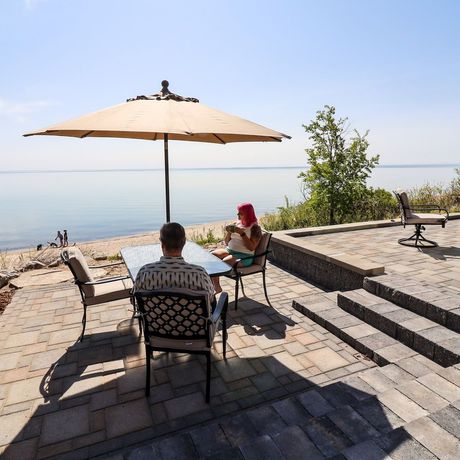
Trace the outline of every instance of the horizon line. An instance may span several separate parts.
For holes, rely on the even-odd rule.
[[[151,171],[164,171],[164,168],[120,168],[112,169],[103,168],[99,169],[28,169],[6,170],[0,170],[0,174],[29,173],[57,173],[78,172],[82,173],[97,172],[128,172]],[[235,170],[246,169],[250,170],[259,169],[298,169],[307,168],[309,165],[300,165],[296,166],[246,166],[224,167],[184,167],[170,168],[170,171],[197,170]],[[406,164],[388,164],[376,165],[376,168],[426,168],[433,167],[435,168],[460,167],[460,163],[408,163]]]

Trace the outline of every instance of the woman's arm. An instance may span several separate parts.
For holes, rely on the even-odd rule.
[[[228,244],[231,239],[231,232],[227,231],[225,235],[224,242],[225,240],[225,244]]]

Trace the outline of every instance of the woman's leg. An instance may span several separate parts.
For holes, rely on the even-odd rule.
[[[225,248],[218,248],[213,251],[212,250],[212,254],[221,259],[223,259],[230,254],[229,253]]]
[[[232,266],[234,265],[237,260],[234,256],[227,253],[227,256],[223,257],[222,260],[226,263]]]
[[[219,277],[215,276],[217,277],[212,277],[211,279],[213,283],[215,291],[216,295],[217,294],[221,292],[222,292],[222,288],[220,284]]]
[[[224,248],[219,248],[212,251],[212,254],[221,259],[221,260],[225,257],[229,255],[228,251]],[[215,292],[218,293],[222,292],[222,286],[221,288],[219,277],[212,277],[212,281],[214,286]]]
[[[234,256],[230,255],[228,251],[224,248],[218,248],[211,253],[228,264],[232,266],[236,261],[237,260]],[[214,277],[213,276],[212,281],[214,285],[215,292],[218,293],[222,292],[222,288],[220,284],[220,280],[219,277]]]

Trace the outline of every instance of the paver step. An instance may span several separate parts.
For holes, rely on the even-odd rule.
[[[309,303],[308,300],[301,299],[293,301],[293,307],[311,319],[316,322],[364,355],[368,356],[379,365],[382,366],[416,355],[418,353],[392,337],[344,310],[335,304],[321,304]]]
[[[446,367],[460,362],[460,335],[456,332],[449,329],[414,312],[374,295],[363,289],[338,293],[337,302],[342,309],[404,344],[409,347],[439,364]]]
[[[414,312],[454,331],[460,332],[460,295],[457,291],[444,287],[437,287],[432,283],[429,285],[416,281],[400,275],[381,275],[383,276],[369,277],[365,278],[363,284],[364,289],[375,295]]]

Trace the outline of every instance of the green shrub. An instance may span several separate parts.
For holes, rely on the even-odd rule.
[[[269,231],[275,231],[317,226],[328,225],[329,219],[329,212],[327,206],[322,206],[318,196],[314,196],[304,202],[297,204],[291,204],[286,197],[286,206],[279,207],[277,213],[265,214],[260,220],[262,226]],[[375,189],[370,188],[363,193],[360,199],[355,201],[350,207],[351,210],[346,213],[337,213],[335,217],[339,218],[339,223],[359,222],[366,221],[388,219],[393,218],[398,215],[398,207],[397,202],[392,193],[380,188]]]
[[[370,188],[366,190],[361,199],[354,203],[352,211],[350,214],[346,216],[343,222],[356,222],[380,220],[393,218],[399,214],[398,204],[396,199],[393,194],[386,190],[381,188]]]
[[[285,197],[286,206],[278,207],[277,213],[267,214],[260,218],[260,225],[269,231],[274,231],[306,227],[316,225],[316,216],[308,201],[298,204],[293,204]]]

